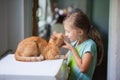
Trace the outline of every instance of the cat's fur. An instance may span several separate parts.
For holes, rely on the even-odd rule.
[[[63,34],[59,33],[55,33],[55,31],[49,41],[48,43],[45,39],[38,37],[34,36],[27,38],[20,42],[15,53],[15,59],[19,61],[31,62],[35,61],[48,60],[55,59],[59,57],[60,53],[60,49],[61,47],[64,43],[64,38]]]

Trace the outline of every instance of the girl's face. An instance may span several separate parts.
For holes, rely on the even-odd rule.
[[[78,39],[78,38],[80,35],[77,29],[71,28],[74,27],[68,24],[64,24],[65,34],[66,37],[72,42],[73,42]]]

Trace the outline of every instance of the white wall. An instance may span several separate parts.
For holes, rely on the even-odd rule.
[[[8,26],[7,25],[8,29],[8,47],[12,49],[15,49],[17,45],[18,42],[24,38],[24,1],[22,0],[7,0],[8,6],[8,19],[7,17],[8,23],[7,22]]]
[[[6,0],[0,0],[0,52],[2,52],[8,49],[8,41],[7,43],[8,39],[7,41],[8,38],[7,37],[8,33],[7,28],[7,24],[5,23],[9,22],[7,20],[7,16],[8,18],[7,13],[8,9],[6,8],[7,6],[8,5],[4,3],[6,3]]]
[[[120,69],[119,71],[120,67],[120,0],[110,0],[110,14],[109,18],[110,16],[109,23],[109,43],[108,58],[108,73],[107,80],[120,80]]]
[[[33,26],[32,21],[32,14],[33,4],[33,0],[24,0],[24,37],[28,37],[32,35],[32,30]]]
[[[32,35],[32,18],[30,17],[32,13],[32,7],[31,9],[32,0],[24,0],[26,1],[22,0],[0,0],[0,38],[1,36],[0,41],[0,52],[2,52],[8,49],[11,49],[15,51],[16,48],[19,42],[26,37]]]

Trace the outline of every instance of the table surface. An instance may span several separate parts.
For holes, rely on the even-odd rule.
[[[47,60],[39,62],[24,62],[16,61],[13,54],[10,54],[8,55],[4,58],[1,60],[0,61],[0,75],[4,76],[5,75],[12,75],[17,76],[21,75],[28,76],[49,76],[53,77],[52,76],[54,77],[58,75],[61,67],[63,63],[64,60],[63,59],[51,60]]]

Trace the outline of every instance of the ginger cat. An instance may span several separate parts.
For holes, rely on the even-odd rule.
[[[27,38],[20,42],[15,53],[15,59],[19,61],[30,62],[45,60],[49,60],[58,58],[62,57],[63,58],[65,57],[62,55],[60,55],[60,49],[61,47],[64,43],[64,35],[62,33],[58,33],[54,32],[49,41],[48,43],[45,39],[35,36],[34,36]]]

